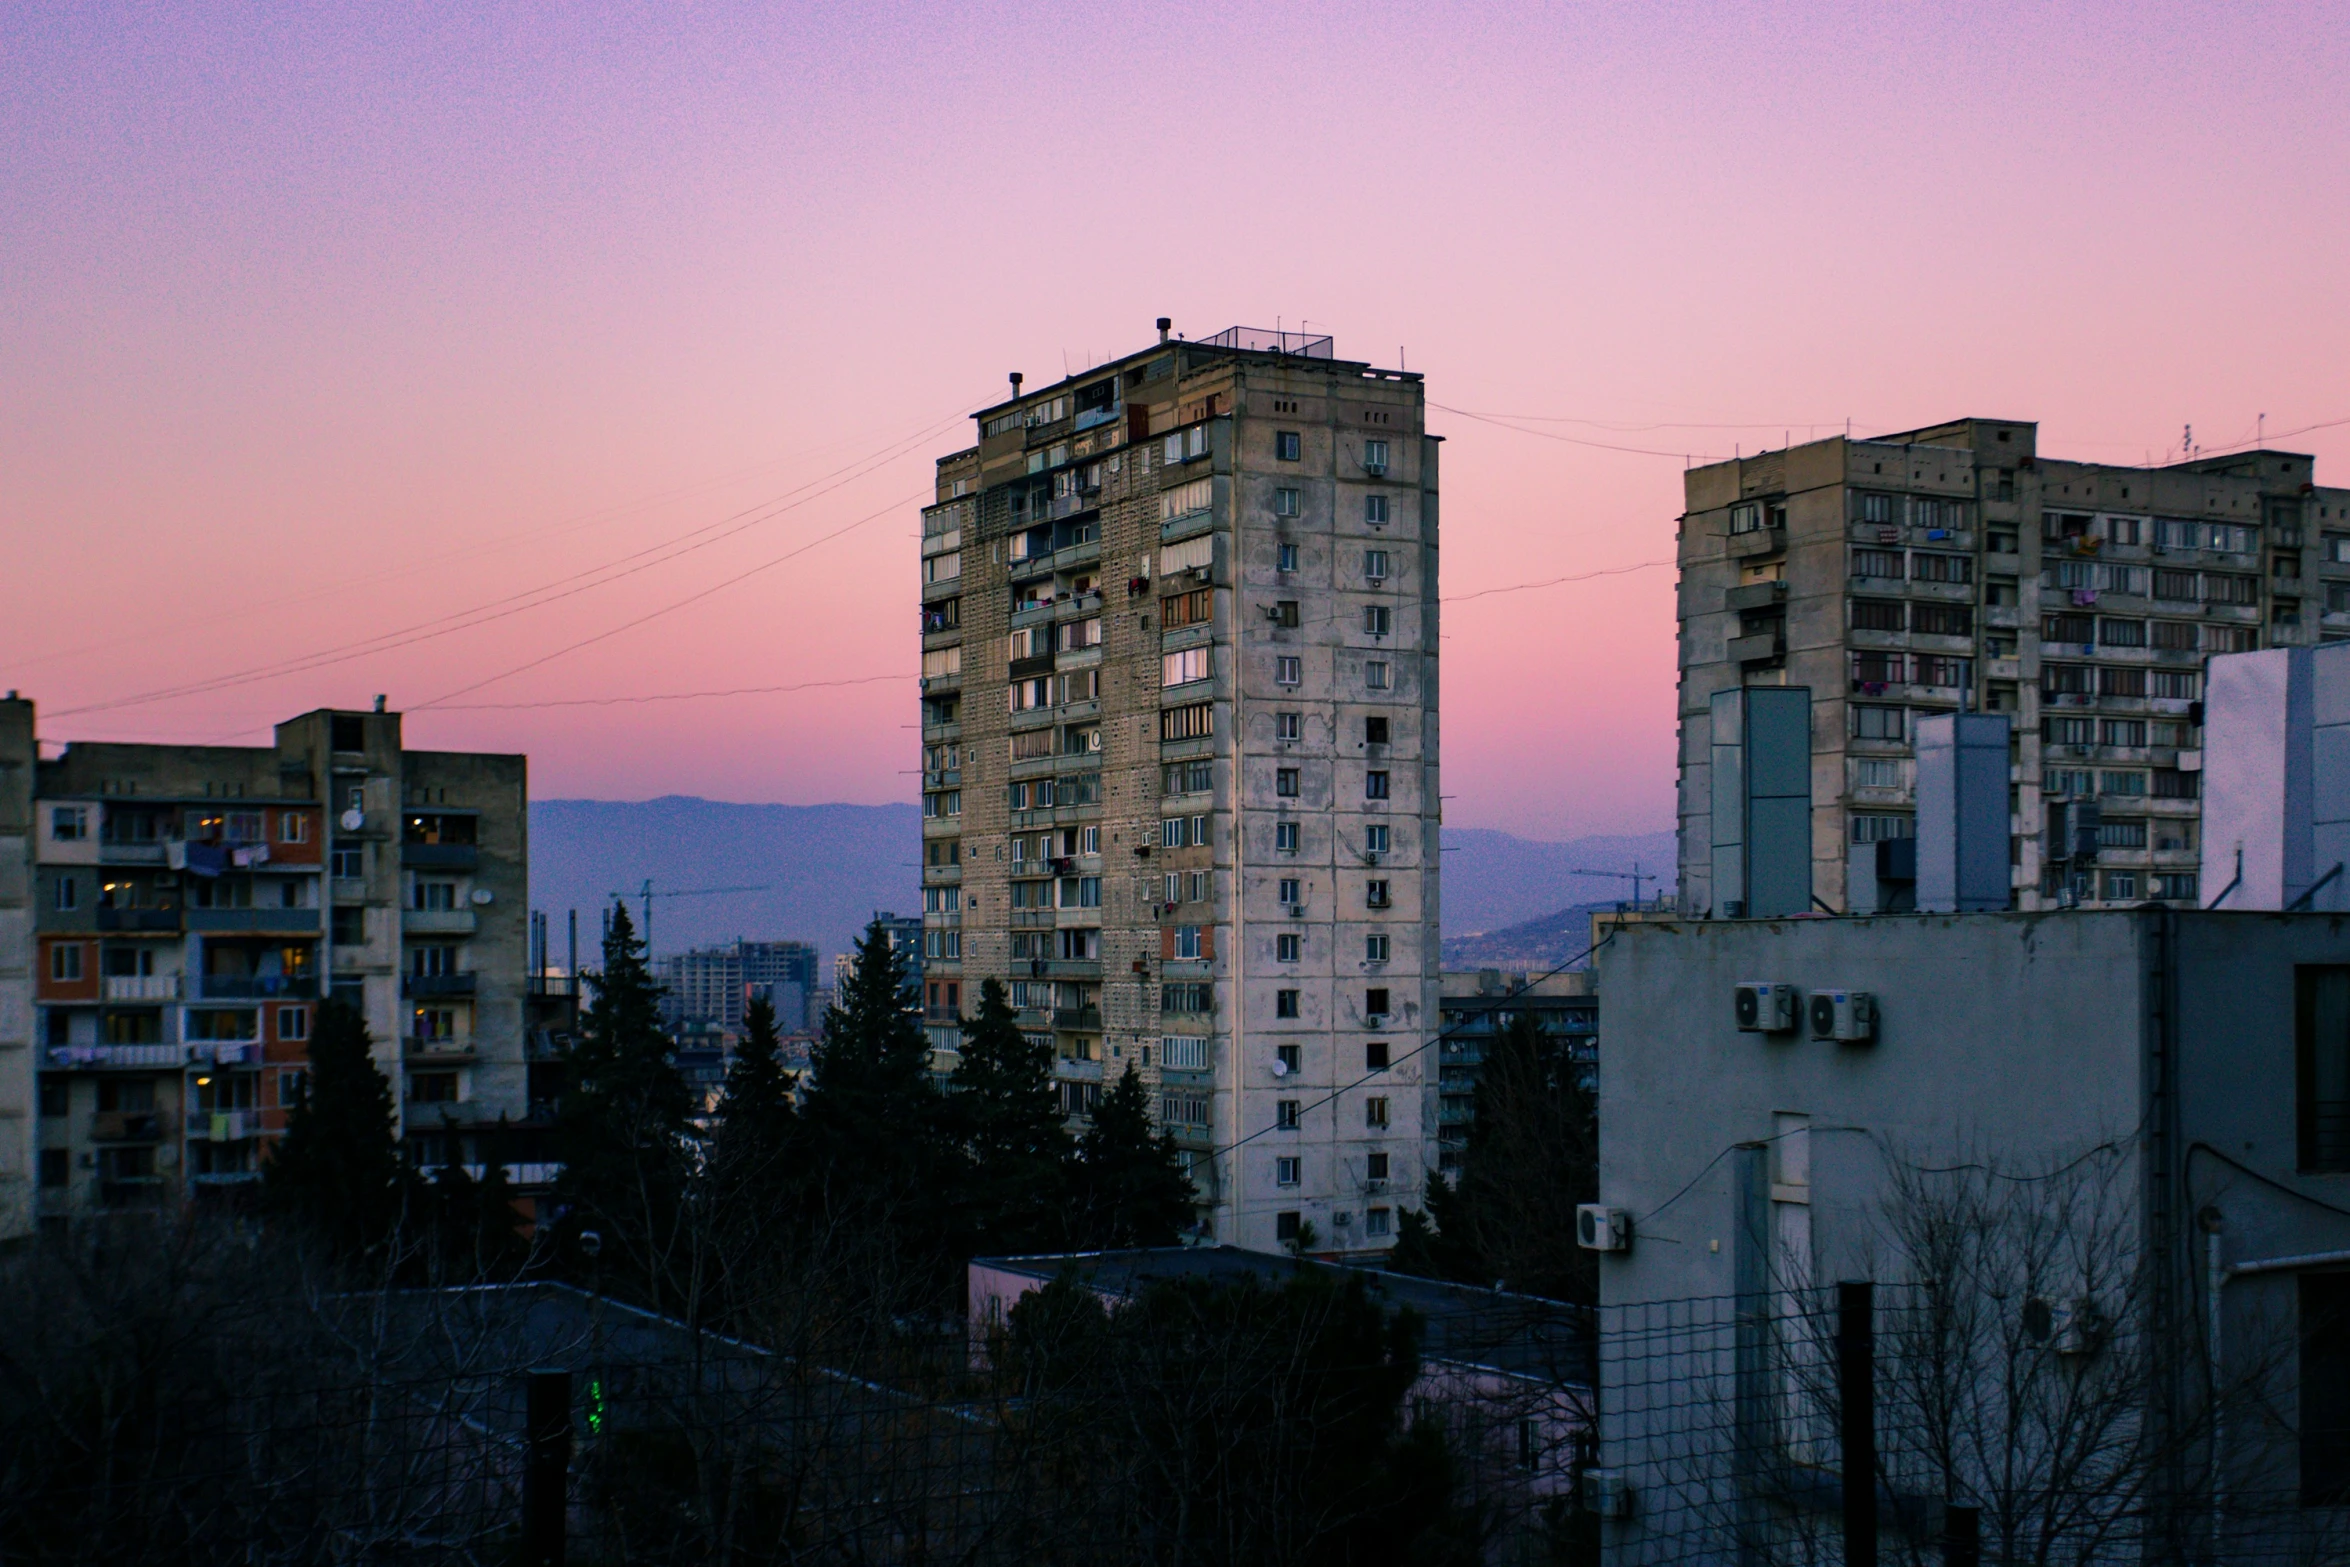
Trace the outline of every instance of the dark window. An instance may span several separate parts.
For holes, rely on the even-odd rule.
[[[1385,988],[1371,988],[1366,991],[1364,1011],[1368,1015],[1386,1015],[1389,1011],[1390,991]]]
[[[1275,625],[1286,628],[1295,628],[1301,625],[1300,605],[1298,601],[1276,601],[1273,619]]]
[[[1279,1242],[1295,1243],[1301,1236],[1301,1215],[1293,1210],[1276,1213],[1276,1237]]]
[[[2312,1173],[2350,1173],[2350,968],[2306,966],[2297,969],[2297,1033],[2299,1169]]]
[[[1384,1041],[1369,1041],[1365,1047],[1365,1062],[1366,1070],[1386,1070],[1389,1065],[1389,1044]]]
[[[1296,1130],[1300,1124],[1300,1101],[1283,1099],[1276,1102],[1276,1127],[1280,1129]]]
[[[1384,716],[1366,716],[1364,739],[1366,744],[1380,745],[1389,744],[1390,720]]]
[[[336,715],[330,718],[330,742],[333,750],[339,752],[359,752],[365,749],[363,720],[359,716],[345,715]]]
[[[2088,645],[2096,640],[2096,624],[2094,615],[2070,613],[2055,613],[2043,615],[2042,634],[2043,640]]]
[[[1282,461],[1302,461],[1302,436],[1300,432],[1288,431],[1277,431],[1275,437],[1275,457]]]
[[[42,1117],[63,1118],[71,1114],[70,1082],[62,1078],[44,1076],[39,1083],[39,1112]]]
[[[39,1151],[38,1183],[42,1189],[53,1190],[65,1188],[70,1182],[70,1150],[49,1147]]]
[[[1906,628],[1905,605],[1900,601],[1856,599],[1852,601],[1852,625],[1855,630],[1899,632]]]
[[[1384,800],[1390,798],[1390,774],[1383,770],[1373,770],[1366,773],[1366,799]]]
[[[2299,1281],[2300,1339],[2300,1384],[2299,1391],[2302,1503],[2313,1507],[2350,1505],[2350,1274],[2304,1274]]]
[[[1300,770],[1293,768],[1281,768],[1276,770],[1276,792],[1278,797],[1289,798],[1299,797],[1300,791]]]
[[[1366,1177],[1373,1180],[1384,1180],[1390,1177],[1390,1156],[1385,1153],[1373,1153],[1367,1156]]]
[[[1958,636],[1970,636],[1972,632],[1972,611],[1968,606],[1921,603],[1914,607],[1912,630],[1920,634]]]
[[[2143,698],[2147,692],[2147,670],[2141,666],[2104,666],[2099,669],[2098,676],[2100,694],[2109,697]]]
[[[2159,649],[2182,651],[2196,650],[2199,645],[2199,627],[2193,623],[2169,622],[2156,621],[2153,625],[2152,645]]]
[[[365,908],[356,906],[337,906],[332,909],[330,938],[334,944],[345,946],[365,945]]]
[[[1299,1006],[1299,991],[1291,989],[1281,989],[1276,992],[1276,1017],[1281,1018],[1296,1018],[1300,1015]]]

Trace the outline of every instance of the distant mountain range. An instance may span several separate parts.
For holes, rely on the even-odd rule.
[[[652,940],[657,953],[743,937],[812,941],[828,956],[847,950],[873,912],[919,913],[920,816],[914,804],[797,806],[728,803],[683,795],[636,802],[552,798],[531,804],[532,907],[550,912],[554,959],[561,962],[565,910],[580,910],[584,950],[596,940],[601,909],[620,891],[636,915],[643,882],[653,881]],[[1472,954],[1549,950],[1540,928],[1553,921],[1561,938],[1577,930],[1576,911],[1631,895],[1631,882],[1579,871],[1671,873],[1674,838],[1661,833],[1542,842],[1488,829],[1458,828],[1444,833],[1443,889],[1447,966],[1528,966],[1537,960]]]

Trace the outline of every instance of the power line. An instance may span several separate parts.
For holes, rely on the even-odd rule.
[[[1535,437],[1580,447],[1624,453],[1690,460],[1699,456],[1711,458],[1719,454],[1653,449],[1585,439],[1545,430],[1530,429],[1521,424],[1509,422],[1507,418],[1481,414],[1432,402],[1428,406],[1455,415]]]
[[[177,699],[304,672],[452,634],[565,599],[680,558],[769,521],[896,461],[915,445],[964,416],[957,414],[760,504],[673,538],[541,585],[361,641],[229,674],[136,695],[59,710],[54,716],[61,717]]]
[[[910,678],[902,672],[837,679],[800,682],[791,684],[733,688],[718,690],[495,703],[445,704],[432,709],[441,712],[519,710],[564,707],[626,705],[658,702],[788,693],[814,689],[852,686]]]

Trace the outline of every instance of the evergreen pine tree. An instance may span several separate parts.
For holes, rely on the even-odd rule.
[[[728,1072],[712,1130],[706,1177],[719,1202],[733,1204],[740,1198],[784,1178],[784,1163],[798,1119],[789,1083],[782,1066],[776,1013],[769,998],[755,997],[746,1010],[746,1032]]]
[[[1172,1134],[1161,1131],[1154,1135],[1148,1095],[1131,1061],[1117,1083],[1104,1095],[1079,1146],[1075,1182],[1079,1195],[1077,1244],[1089,1250],[1173,1245],[1193,1221],[1195,1193]]]
[[[1575,1242],[1575,1207],[1597,1198],[1597,1100],[1586,1065],[1574,1059],[1565,1040],[1547,1033],[1532,1014],[1519,1013],[1487,1042],[1474,1100],[1474,1115],[1457,1181],[1431,1175],[1425,1215],[1407,1211],[1390,1266],[1402,1271],[1589,1304],[1597,1299],[1594,1257]]]
[[[809,1216],[829,1227],[839,1222],[882,1223],[931,1265],[941,1260],[944,1237],[936,1091],[928,1073],[928,1046],[911,1008],[904,960],[893,950],[888,930],[876,919],[857,943],[851,974],[825,1017],[822,1038],[812,1052],[810,1081],[802,1100],[793,1182]]]
[[[1063,1245],[1067,1240],[1068,1180],[1073,1150],[1051,1078],[1052,1047],[1022,1033],[1000,980],[989,976],[983,983],[978,1011],[964,1020],[959,1062],[950,1079],[945,1117],[962,1159],[957,1208],[958,1247],[968,1255],[1042,1251]]]
[[[586,977],[594,998],[583,1012],[556,1131],[563,1167],[556,1192],[567,1209],[563,1230],[569,1240],[590,1229],[601,1235],[601,1275],[639,1281],[650,1300],[664,1300],[679,1287],[674,1275],[684,1189],[691,1164],[691,1093],[677,1066],[657,1009],[659,992],[624,906],[616,902],[603,946],[603,970]]]
[[[396,1142],[393,1089],[372,1058],[372,1042],[362,1016],[346,1003],[330,999],[320,1006],[308,1045],[309,1072],[265,1173],[267,1199],[275,1211],[322,1236],[337,1257],[353,1261],[382,1245],[400,1219],[408,1176]]]

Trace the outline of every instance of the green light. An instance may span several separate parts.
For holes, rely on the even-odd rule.
[[[600,1378],[594,1378],[589,1382],[587,1420],[591,1435],[600,1435],[604,1421],[605,1411],[604,1394]]]

